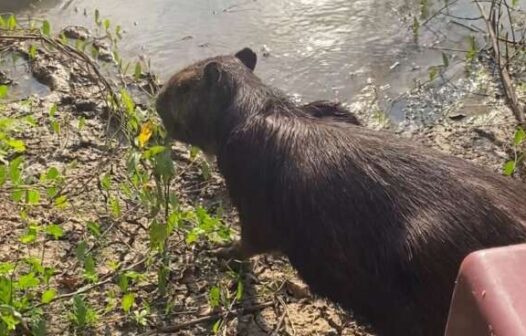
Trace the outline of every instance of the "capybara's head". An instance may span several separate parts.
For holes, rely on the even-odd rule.
[[[203,60],[193,64],[181,70],[171,77],[161,90],[157,98],[156,105],[157,110],[170,137],[176,140],[191,144],[199,147],[204,151],[210,154],[216,154],[218,149],[218,140],[224,113],[231,104],[240,82],[247,78],[254,79],[252,72],[255,67],[257,59],[256,55],[250,48],[245,48],[233,55],[219,56]]]

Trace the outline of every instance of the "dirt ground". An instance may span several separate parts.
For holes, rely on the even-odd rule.
[[[101,191],[100,176],[111,171],[114,183],[127,179],[125,151],[130,145],[115,135],[113,127],[108,127],[108,114],[100,84],[80,61],[74,62],[56,52],[40,50],[31,67],[24,61],[28,77],[12,78],[13,92],[32,76],[49,89],[27,98],[22,92],[19,97],[2,103],[2,116],[19,117],[31,115],[36,122],[36,126],[20,129],[16,135],[26,142],[25,164],[27,174],[38,178],[40,172],[53,166],[65,172],[64,193],[68,195],[68,205],[58,210],[45,203],[30,209],[30,216],[42,224],[54,223],[61,226],[65,234],[60,240],[44,240],[29,246],[20,244],[19,239],[27,229],[28,223],[19,215],[20,205],[10,200],[8,187],[1,187],[0,230],[3,237],[0,246],[0,262],[16,261],[28,255],[43,257],[44,264],[54,266],[59,272],[51,281],[51,285],[59,290],[60,299],[44,307],[49,335],[89,334],[94,335],[142,335],[155,334],[159,327],[177,326],[178,330],[166,333],[173,335],[209,335],[219,316],[209,305],[209,290],[218,284],[226,288],[238,286],[229,267],[242,267],[244,293],[241,303],[232,308],[219,329],[219,335],[373,335],[372,330],[329,302],[312,296],[284,257],[257,256],[244,265],[229,265],[219,261],[208,252],[213,246],[204,240],[190,245],[176,232],[169,241],[170,274],[166,297],[160,297],[156,279],[156,269],[149,255],[148,213],[129,200],[121,199],[121,214],[116,217],[109,216],[107,195]],[[354,98],[349,107],[367,127],[387,128],[401,136],[413,137],[424,144],[491,168],[500,173],[503,164],[511,154],[509,145],[513,136],[515,122],[511,113],[493,93],[497,90],[489,75],[480,70],[474,77],[457,84],[457,98],[445,104],[436,103],[440,95],[451,95],[444,89],[416,89],[407,99],[406,121],[394,126],[371,112],[376,105],[374,82],[365,88],[360,96]],[[171,186],[183,208],[201,204],[212,212],[222,209],[222,220],[237,230],[237,217],[227,198],[223,181],[213,166],[209,177],[202,169],[203,158],[191,159],[190,148],[174,143],[172,154],[177,170],[177,177]],[[117,261],[122,269],[133,270],[145,274],[133,286],[136,308],[148,307],[147,323],[141,326],[123,312],[118,301],[119,293],[114,274]],[[69,293],[81,293],[100,316],[94,326],[80,331],[72,327],[68,314],[73,309]],[[75,252],[77,246],[84,239],[96,258],[97,285],[85,283]],[[90,221],[99,222],[103,235],[97,240],[88,234],[86,224]],[[57,107],[55,117],[61,124],[60,134],[54,133],[50,124],[49,111],[55,103]],[[428,106],[433,106],[438,116],[434,121],[422,122],[416,115],[429,112]],[[473,95],[474,91],[485,93],[484,99]],[[5,69],[8,78],[14,73]],[[79,122],[86,124],[79,129]]]

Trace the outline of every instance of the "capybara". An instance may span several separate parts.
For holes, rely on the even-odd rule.
[[[313,291],[366,318],[380,335],[443,335],[448,309],[457,271],[463,258],[472,251],[484,248],[526,242],[526,208],[524,204],[526,189],[520,182],[499,175],[461,159],[449,156],[388,133],[371,130],[330,116],[332,112],[317,114],[311,109],[296,105],[281,92],[264,84],[253,72],[257,58],[252,50],[246,48],[233,55],[225,55],[202,60],[179,71],[169,80],[157,98],[157,110],[169,135],[177,140],[198,146],[206,152],[216,155],[219,169],[225,179],[231,199],[239,212],[241,227],[241,240],[230,248],[231,254],[246,258],[256,254],[275,251],[285,254]]]
[[[300,107],[303,111],[315,117],[320,118],[324,118],[331,119],[337,121],[348,122],[357,125],[361,125],[356,116],[342,106],[340,103],[322,100],[318,100],[304,105]]]

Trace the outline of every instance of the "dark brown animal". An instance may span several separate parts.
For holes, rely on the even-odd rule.
[[[346,109],[339,103],[335,102],[320,100],[322,101],[315,101],[304,105],[299,108],[303,110],[302,111],[313,116],[317,118],[323,118],[330,119],[336,121],[346,122],[357,125],[361,125],[356,116]]]
[[[235,55],[218,56],[198,62],[176,73],[158,96],[157,109],[169,134],[175,139],[201,147],[204,151],[217,155],[219,169],[225,178],[231,198],[239,211],[241,223],[241,241],[230,250],[243,257],[273,251],[283,252],[315,293],[326,297],[366,317],[381,335],[443,335],[450,298],[459,264],[469,252],[483,248],[524,242],[526,237],[526,211],[523,205],[526,189],[520,182],[505,178],[460,159],[446,155],[383,132],[378,132],[327,117],[292,103],[283,93],[264,84],[253,74],[257,56],[249,49],[243,49]]]

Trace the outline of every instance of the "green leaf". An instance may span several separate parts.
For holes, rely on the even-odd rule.
[[[198,154],[199,154],[200,150],[198,147],[192,146],[191,145],[190,152],[190,159],[195,159]]]
[[[133,293],[128,293],[124,295],[122,301],[122,307],[125,313],[128,313],[132,307],[134,303],[135,299],[135,297]]]
[[[46,234],[53,236],[54,239],[57,240],[61,238],[64,234],[64,233],[63,229],[59,226],[55,224],[51,224],[51,225],[46,226],[45,230]]]
[[[77,258],[80,262],[84,262],[86,258],[87,254],[87,244],[84,240],[80,242],[79,243],[75,249],[75,254]]]
[[[115,31],[116,36],[120,39],[122,39],[122,35],[121,33],[122,29],[120,25],[117,25]]]
[[[53,181],[57,179],[60,175],[60,173],[56,167],[50,167],[47,171],[45,176],[47,180],[51,180]]]
[[[36,277],[34,273],[31,273],[33,272],[20,276],[17,283],[18,283],[18,288],[19,288],[23,290],[25,289],[34,288],[40,285],[40,280]]]
[[[181,216],[179,211],[175,211],[171,213],[170,213],[167,220],[167,224],[168,228],[167,227],[168,233],[168,234],[172,232],[173,230],[174,229],[179,227],[180,225],[181,220]]]
[[[29,125],[29,126],[33,127],[37,125],[37,123],[33,116],[29,115],[24,117],[21,119]],[[31,104],[29,104],[30,106],[31,108]]]
[[[49,198],[53,198],[58,194],[59,190],[57,187],[51,186],[53,187],[49,187],[46,189],[46,193]]]
[[[54,202],[54,206],[58,208],[59,209],[63,209],[67,207],[68,203],[67,196],[63,195],[58,197],[57,197]]]
[[[114,217],[119,217],[121,214],[121,207],[119,202],[117,198],[113,197],[111,197],[109,203],[110,203],[110,207],[111,213]]]
[[[129,93],[123,88],[120,92],[121,100],[121,102],[124,106],[128,115],[133,116],[135,115],[135,104]]]
[[[162,177],[164,181],[167,181],[173,177],[175,173],[174,166],[170,151],[163,151],[155,156],[154,170],[157,175]]]
[[[95,9],[95,23],[98,25],[100,25],[100,13],[98,9]]]
[[[31,331],[33,336],[46,336],[47,334],[46,320],[44,318],[40,318],[37,320],[32,322],[31,327]]]
[[[9,91],[9,87],[6,85],[0,85],[0,99],[4,99],[7,95]]]
[[[0,314],[0,318],[4,323],[6,327],[6,329],[10,331],[14,331],[19,321],[13,314],[11,311],[7,311],[4,313]],[[10,333],[6,333],[7,336]],[[0,326],[2,326],[1,323]]]
[[[53,118],[58,110],[58,108],[56,104],[54,104],[50,107],[49,114],[51,118]]]
[[[51,26],[49,22],[50,21],[44,20],[42,26],[41,30],[44,35],[49,36],[51,35]]]
[[[22,171],[21,165],[23,161],[23,157],[19,156],[11,161],[10,164],[9,170],[11,182],[15,185],[19,185],[21,183],[21,179]]]
[[[512,2],[512,7],[516,7],[518,5],[519,1],[520,0],[512,0],[511,4]]]
[[[101,235],[101,229],[99,224],[95,222],[90,221],[86,224],[89,232],[96,238],[100,237]]]
[[[94,258],[90,255],[87,255],[84,262],[84,274],[85,278],[92,282],[97,282],[98,278],[95,267],[95,262]]]
[[[522,127],[518,127],[514,135],[514,140],[513,142],[515,146],[519,146],[524,140],[526,137],[526,133]]]
[[[110,20],[108,19],[104,19],[103,24],[104,27],[106,31],[108,31],[110,27]]]
[[[7,168],[4,164],[0,165],[0,187],[4,185],[7,179]]]
[[[200,235],[203,233],[201,229],[199,228],[195,228],[190,231],[187,234],[185,238],[185,242],[189,245],[194,243],[198,240]]]
[[[476,41],[474,36],[469,36],[468,39],[468,45],[469,43],[468,49],[466,53],[466,61],[470,62],[474,60],[477,53],[477,48]]]
[[[11,147],[11,148],[17,152],[24,152],[26,149],[24,141],[16,139],[10,139],[6,141],[6,144]]]
[[[218,320],[213,324],[212,328],[212,332],[216,335],[218,334],[222,324],[223,320],[221,319]]]
[[[7,26],[7,24],[5,20],[1,14],[0,16],[0,28],[1,28],[5,29]]]
[[[7,23],[7,25],[9,30],[13,30],[15,29],[17,25],[17,21],[15,16],[13,15],[12,15],[8,18]]]
[[[0,304],[10,304],[12,300],[13,286],[14,288],[13,283],[10,279],[11,278],[4,277],[0,277]]]
[[[64,33],[60,33],[59,37],[60,41],[63,45],[67,45],[68,44],[68,40]]]
[[[156,248],[160,250],[162,250],[164,246],[165,241],[167,238],[167,225],[162,224],[158,222],[158,221],[154,219],[150,225],[149,230],[149,232],[150,244],[152,248]]]
[[[208,163],[204,160],[202,160],[200,166],[202,175],[204,179],[205,180],[209,180],[211,176],[211,169]]]
[[[167,147],[163,146],[154,146],[148,149],[149,150],[144,151],[143,156],[145,159],[149,159],[161,153],[167,149]]]
[[[25,194],[25,191],[22,189],[16,189],[11,192],[11,199],[15,202],[21,202]]]
[[[93,59],[97,59],[99,55],[99,51],[96,47],[92,46],[91,49],[91,55]]]
[[[129,279],[127,275],[125,274],[120,274],[118,278],[118,285],[121,290],[125,293],[127,292],[129,285]]]
[[[516,166],[516,162],[513,160],[508,160],[504,165],[503,170],[503,174],[506,176],[511,176],[515,170]]]
[[[216,286],[215,286],[210,289],[208,297],[209,297],[209,303],[212,308],[216,308],[220,305],[221,293],[220,288]]]
[[[87,319],[88,307],[80,295],[76,295],[73,299],[73,310],[74,320],[78,326],[85,326],[87,322]]]
[[[37,272],[35,273],[40,274],[44,272],[44,268],[41,263],[40,259],[39,259],[35,257],[29,257],[24,260],[29,266],[30,266],[32,271]]]
[[[57,291],[54,289],[49,289],[42,293],[41,302],[45,304],[50,303],[57,295]]]
[[[29,58],[32,60],[35,60],[37,54],[37,50],[35,46],[32,44],[31,44],[28,51]]]
[[[100,181],[102,189],[105,191],[109,191],[109,190],[111,186],[111,178],[110,174],[106,173],[107,174],[104,174]]]
[[[55,269],[51,267],[44,267],[44,270],[42,276],[46,285],[49,285],[49,282],[52,276],[54,276],[55,272]]]
[[[134,79],[137,80],[141,78],[142,70],[140,62],[137,62],[135,66],[134,73]]]
[[[0,262],[0,276],[7,275],[8,275],[15,270],[15,264],[14,264],[10,262]]]
[[[243,297],[244,291],[244,285],[242,279],[238,279],[237,284],[236,295],[236,299],[239,303]]]
[[[20,242],[24,244],[30,244],[36,241],[37,236],[37,232],[36,228],[32,227],[31,227],[27,229],[27,230],[20,238]]]
[[[85,125],[85,117],[80,117],[79,121],[78,122],[78,127],[79,131],[83,129]]]
[[[28,204],[33,205],[38,204],[40,201],[40,194],[38,190],[28,190],[27,192],[26,199]]]
[[[135,152],[135,151],[131,153],[127,160],[127,172],[133,174],[136,170],[140,163],[141,155],[139,152]]]
[[[55,134],[60,134],[61,126],[60,128],[60,123],[56,120],[52,120],[51,123],[52,128]]]

